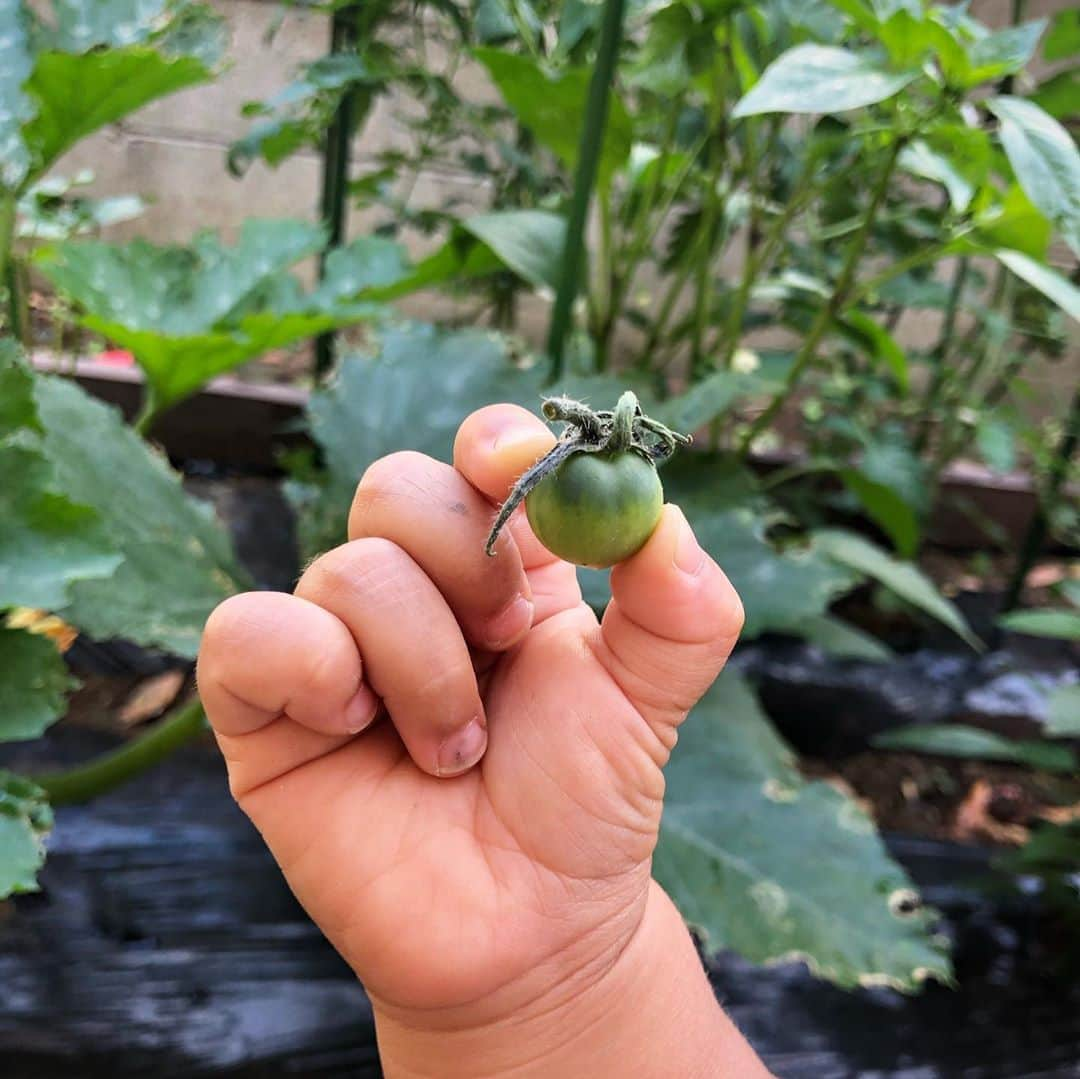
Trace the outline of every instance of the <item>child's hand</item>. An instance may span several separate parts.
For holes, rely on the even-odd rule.
[[[541,422],[515,406],[491,406],[468,417],[457,435],[454,468],[412,452],[376,461],[359,484],[349,521],[350,542],[320,557],[302,576],[294,596],[253,592],[222,604],[207,626],[198,672],[201,694],[226,761],[234,794],[264,836],[300,901],[362,979],[375,1005],[384,1057],[398,1056],[403,1075],[422,1066],[404,1061],[429,1032],[445,1052],[454,1033],[486,1030],[490,1036],[431,1074],[499,1074],[540,1052],[544,1023],[569,1043],[576,1037],[573,1015],[590,1026],[617,1012],[634,980],[620,971],[638,961],[654,981],[668,955],[692,954],[689,939],[649,873],[665,791],[662,770],[683,718],[718,672],[742,627],[741,603],[722,572],[699,548],[680,510],[669,506],[644,549],[611,572],[612,601],[600,625],[581,598],[573,568],[539,546],[520,511],[489,559],[482,548],[495,511],[516,476],[551,447],[553,436]],[[498,1028],[515,1033],[485,1071],[480,1062]]]

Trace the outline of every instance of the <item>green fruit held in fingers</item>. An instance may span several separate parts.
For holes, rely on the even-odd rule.
[[[561,397],[545,399],[542,410],[546,418],[566,424],[555,447],[521,476],[503,504],[484,548],[492,556],[495,540],[516,507],[524,500],[529,522],[538,539],[555,555],[574,564],[604,569],[632,556],[645,544],[661,517],[664,493],[655,466],[691,440],[643,414],[634,393],[625,391],[612,411],[593,411],[580,402]]]
[[[630,557],[645,544],[659,521],[663,506],[663,489],[654,464],[634,450],[614,453],[580,453],[568,457],[537,485],[525,500],[527,517],[536,536],[547,549],[566,561],[594,568],[607,568]]]

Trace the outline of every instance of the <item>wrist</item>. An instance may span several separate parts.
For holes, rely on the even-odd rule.
[[[558,978],[543,991],[509,986],[500,991],[498,1001],[484,1001],[454,1015],[407,1013],[373,1001],[380,1052],[387,1079],[535,1079],[547,1077],[602,1079],[632,1074],[641,1079],[684,1079],[731,1074],[746,1079],[769,1075],[716,1002],[687,929],[667,895],[653,882],[637,925],[614,954],[592,954],[577,963],[567,959]]]

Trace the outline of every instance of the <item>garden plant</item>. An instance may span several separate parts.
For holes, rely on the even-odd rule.
[[[305,558],[343,542],[349,499],[367,465],[395,449],[415,449],[447,460],[458,423],[479,405],[510,400],[572,424],[559,470],[625,465],[662,484],[742,595],[746,639],[786,634],[837,654],[886,662],[891,647],[834,611],[856,589],[887,599],[914,623],[943,623],[965,650],[986,645],[918,563],[944,476],[958,458],[1032,470],[1041,506],[1015,567],[1009,609],[1046,539],[1077,547],[1080,519],[1068,494],[1080,417],[1080,381],[1068,338],[1080,316],[1080,157],[1072,134],[1080,98],[1080,23],[1066,12],[989,29],[961,6],[894,0],[531,4],[527,1],[286,5],[281,17],[326,18],[332,47],[269,101],[245,106],[254,124],[221,164],[239,178],[256,159],[272,167],[305,147],[323,150],[322,220],[244,220],[231,244],[206,231],[182,246],[106,242],[89,233],[139,211],[138,200],[91,200],[53,170],[73,144],[164,95],[218,78],[223,66],[222,25],[207,6],[182,0],[54,0],[50,7],[0,0],[0,613],[0,741],[35,739],[63,715],[74,682],[56,642],[56,624],[193,660],[207,616],[223,598],[252,586],[223,525],[184,486],[153,440],[158,418],[211,380],[266,352],[318,339],[306,425],[318,454],[292,458],[286,485]],[[862,807],[833,785],[804,778],[737,666],[723,674],[689,719],[672,763],[654,872],[709,943],[762,962],[796,954],[837,985],[886,984],[907,990],[950,973],[946,946]],[[0,896],[32,889],[47,848],[51,804],[87,798],[139,773],[205,729],[195,697],[110,755],[68,772],[28,777],[0,772]],[[57,337],[71,329],[131,352],[145,382],[143,409],[131,425],[68,378],[35,369],[29,301],[31,273],[53,289]],[[416,175],[440,162],[471,171],[492,203],[480,214],[415,203]],[[411,148],[384,151],[370,168],[349,161],[380,94],[410,109]],[[1049,826],[1015,857],[1060,882],[1080,853],[1074,826]],[[1080,600],[1074,582],[1061,588],[1061,609],[1007,613],[1009,629],[1080,640]],[[462,300],[454,326],[405,319],[396,301],[435,288]],[[1069,393],[1032,420],[1032,373],[1056,364],[1067,370]],[[1047,738],[1080,737],[1080,702],[1073,684],[1051,700]],[[586,527],[563,515],[548,536],[542,485],[526,495],[529,516],[552,548]],[[348,209],[378,209],[383,226],[348,239]],[[455,81],[464,65],[486,73],[489,93],[470,99]],[[607,575],[594,568],[580,573],[588,603],[606,605]],[[551,306],[544,342],[525,340],[526,314]],[[659,485],[642,498],[643,538],[658,512]],[[908,734],[982,752],[967,734]],[[626,551],[574,552],[574,561],[607,566]],[[435,249],[412,259],[403,241],[419,229]],[[675,432],[694,433],[695,445],[666,462]],[[763,453],[795,449],[779,470],[760,469]],[[308,289],[296,269],[314,257],[321,273]],[[914,324],[930,323],[931,339],[906,345]]]

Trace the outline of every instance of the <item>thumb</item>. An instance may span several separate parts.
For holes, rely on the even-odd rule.
[[[653,728],[677,725],[714,680],[734,646],[744,620],[741,600],[721,569],[700,546],[680,508],[666,504],[660,522],[644,548],[611,571],[612,600],[603,617],[601,631],[612,677]]]

